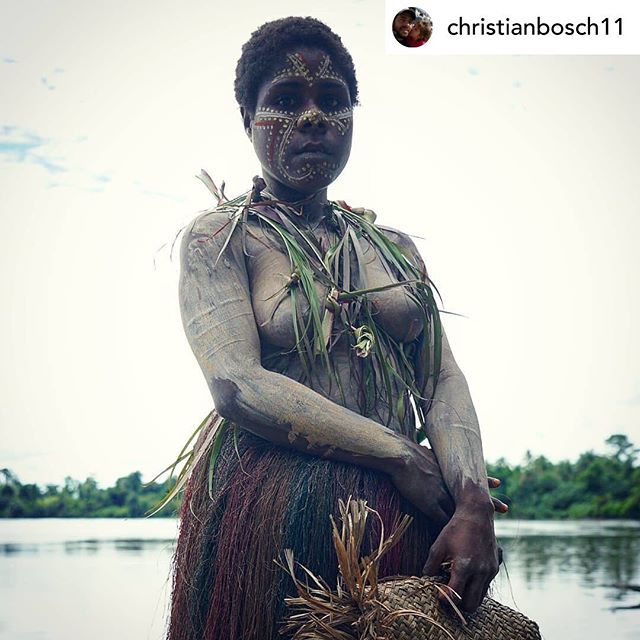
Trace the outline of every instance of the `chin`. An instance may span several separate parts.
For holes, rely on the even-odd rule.
[[[286,170],[280,173],[276,178],[289,187],[305,193],[310,193],[318,191],[327,187],[336,180],[341,173],[344,166],[341,166],[337,163],[329,161],[308,162],[296,169]]]

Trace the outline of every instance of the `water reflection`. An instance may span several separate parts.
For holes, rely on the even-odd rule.
[[[89,540],[75,540],[53,543],[8,543],[0,544],[0,556],[27,555],[34,555],[42,553],[59,554],[61,551],[69,555],[94,555],[104,552],[110,552],[114,550],[121,553],[136,555],[155,550],[164,550],[169,554],[173,553],[174,539],[158,540],[130,539],[100,540],[91,539]]]
[[[640,523],[623,523],[619,524],[587,522],[541,523],[506,523],[498,527],[498,538],[503,548],[508,576],[504,571],[495,584],[503,602],[517,608],[522,604],[524,612],[539,622],[544,637],[593,639],[607,636],[609,625],[615,624],[620,639],[638,638],[640,624]],[[567,636],[567,621],[572,621],[571,636]]]
[[[640,548],[640,537],[637,531],[626,530],[615,535],[594,535],[563,537],[541,535],[515,538],[501,538],[500,542],[504,549],[506,565],[509,569],[515,564],[527,583],[546,581],[549,575],[567,573],[577,576],[581,585],[587,587],[606,584],[625,585],[631,584],[638,579]]]
[[[0,555],[12,555],[20,553],[37,553],[39,549],[39,545],[33,544],[27,544],[8,543],[4,544],[0,544]]]
[[[94,555],[99,552],[100,542],[94,539],[95,540],[77,541],[68,541],[64,543],[64,549],[66,554],[81,554]]]
[[[170,588],[170,564],[176,531],[176,521],[41,521],[0,521],[0,638],[37,638],[51,640],[92,636],[98,626],[104,632],[101,637],[117,637],[121,640],[157,639],[162,637]],[[501,572],[494,584],[494,597],[537,621],[546,640],[599,640],[604,637],[614,637],[618,640],[637,640],[640,624],[640,523],[556,522],[520,522],[502,520],[496,524],[499,539],[504,549],[508,574]],[[112,615],[113,610],[121,610],[123,601],[128,602],[126,621]],[[38,611],[29,617],[23,614],[33,605],[34,593],[38,594]],[[74,602],[74,616],[59,615],[68,609],[68,602]]]

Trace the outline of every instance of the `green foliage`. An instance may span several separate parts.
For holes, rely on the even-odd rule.
[[[640,467],[635,466],[637,450],[624,434],[614,434],[605,441],[612,450],[610,455],[600,455],[591,451],[582,454],[575,463],[564,461],[552,463],[543,456],[533,457],[528,451],[522,464],[511,466],[503,458],[487,465],[488,474],[501,479],[502,483],[498,497],[510,505],[508,517],[527,519],[605,518],[610,519],[640,519]]]
[[[118,479],[113,487],[101,489],[93,477],[82,482],[66,477],[62,486],[50,485],[43,489],[34,484],[21,484],[18,478],[9,469],[1,469],[0,474],[0,517],[7,518],[54,518],[121,517],[142,517],[160,503],[170,489],[174,480],[168,480],[163,483],[142,484],[141,472],[135,472]],[[175,515],[178,505],[176,498],[160,514],[166,517]]]

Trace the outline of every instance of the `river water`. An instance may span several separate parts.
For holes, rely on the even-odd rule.
[[[163,636],[170,584],[168,578],[177,522],[170,519],[132,520],[96,519],[63,520],[57,519],[31,520],[0,520],[0,640],[160,640]],[[494,583],[493,597],[538,621],[545,640],[640,640],[640,591],[627,588],[640,585],[640,522],[575,521],[571,522],[526,521],[498,521],[497,533],[505,552],[505,566]]]

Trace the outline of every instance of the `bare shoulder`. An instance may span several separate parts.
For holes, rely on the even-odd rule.
[[[209,276],[217,272],[217,265],[221,264],[228,268],[244,268],[244,263],[240,233],[236,233],[238,224],[238,220],[229,215],[229,210],[215,208],[201,213],[194,218],[184,229],[182,237],[180,254],[182,271],[184,276],[196,271],[204,269]]]
[[[245,230],[250,230],[249,237],[264,242],[271,237],[262,225],[256,223],[255,217],[250,215],[242,220],[238,219],[236,212],[225,207],[218,207],[206,211],[198,215],[185,227],[184,236],[189,243],[194,237],[201,239],[209,239],[219,246],[228,244],[229,236],[233,234],[237,236],[242,235],[233,233],[240,225]],[[236,245],[237,241],[232,237],[232,244]]]
[[[376,224],[376,227],[381,231],[390,239],[401,247],[417,253],[417,249],[415,244],[409,235],[394,228]]]
[[[200,213],[189,223],[185,227],[184,237],[204,235],[222,232],[231,221],[228,212],[220,208],[213,208]]]
[[[426,271],[424,260],[410,235],[393,228],[380,225],[375,226],[388,238],[400,247],[408,258],[414,262],[421,270]]]

